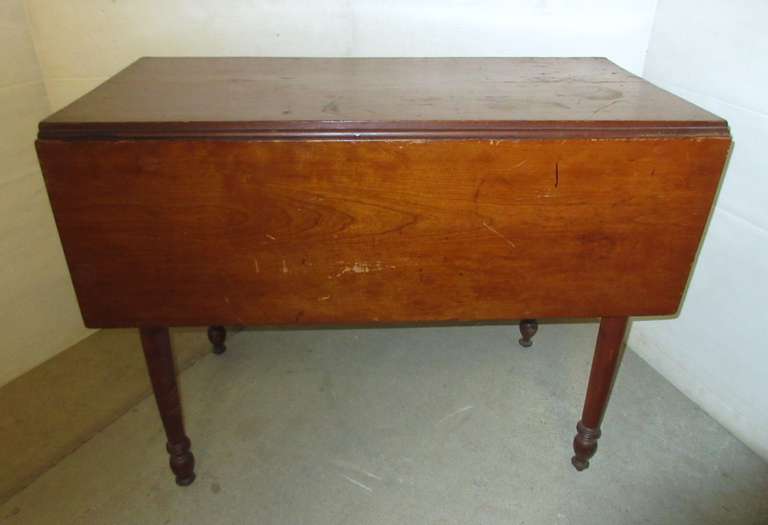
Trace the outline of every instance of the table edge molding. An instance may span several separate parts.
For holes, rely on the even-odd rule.
[[[388,123],[332,122],[317,121],[305,122],[265,122],[243,123],[228,122],[188,123],[155,122],[119,123],[57,123],[42,121],[39,126],[38,139],[81,140],[203,139],[276,140],[443,140],[550,139],[591,138],[595,139],[681,137],[730,137],[728,124],[724,121],[676,122],[540,122],[461,122],[396,122]]]

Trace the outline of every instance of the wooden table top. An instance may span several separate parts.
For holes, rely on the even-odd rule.
[[[274,138],[514,138],[560,136],[725,136],[728,132],[726,121],[631,74],[604,58],[141,58],[80,99],[40,123],[40,138],[96,137],[138,137],[243,136]]]

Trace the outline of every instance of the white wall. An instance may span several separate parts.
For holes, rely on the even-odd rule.
[[[28,27],[23,0],[1,0],[0,5],[0,331],[2,338],[0,345],[0,386],[81,339],[88,333],[82,323],[63,256],[34,150],[37,122],[50,111],[41,73]]]
[[[587,2],[571,0],[325,0],[306,1],[290,0],[130,0],[70,0],[62,3],[48,0],[27,0],[34,37],[52,106],[58,109],[142,55],[375,56],[606,56],[640,75],[657,0],[595,0]]]
[[[651,81],[727,119],[730,124],[735,144],[716,207],[679,318],[672,320],[634,322],[629,345],[674,384],[755,451],[768,460],[768,336],[764,330],[768,329],[768,141],[768,3],[763,0],[660,0],[646,60],[645,75]]]

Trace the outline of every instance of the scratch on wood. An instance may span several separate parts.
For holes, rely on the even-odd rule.
[[[289,273],[288,267],[285,259],[282,259],[282,273],[286,274]]]
[[[332,297],[329,295],[321,297],[320,298],[319,296],[318,301],[326,301],[330,299]]]
[[[338,105],[334,99],[323,106],[321,111],[324,113],[328,113],[335,114],[339,112],[339,108]]]
[[[347,273],[355,273],[357,274],[374,272],[378,271],[382,271],[386,269],[393,269],[397,267],[393,266],[388,266],[379,261],[372,263],[358,262],[354,262],[351,266],[347,265],[338,272],[334,277],[339,277]],[[342,260],[340,264],[344,264]]]
[[[517,164],[511,167],[513,168],[517,168],[521,167],[527,163],[527,159],[523,160]]]
[[[223,300],[229,307],[238,323],[243,324],[242,320],[237,313],[237,308],[232,307],[231,301],[230,300],[228,296],[224,296]]]
[[[260,267],[257,259],[255,257],[253,260],[253,263],[256,273],[260,273]]]
[[[485,181],[484,177],[481,177],[480,181],[477,186],[473,199],[473,200],[476,204],[478,200],[480,195],[481,189]]]
[[[557,188],[559,184],[559,163],[556,162],[555,167],[555,188]]]
[[[592,112],[593,115],[597,114],[598,112],[602,111],[619,102],[620,102],[621,99],[616,99],[618,100],[613,100],[613,101],[599,107]]]
[[[265,234],[265,236],[269,239],[274,241],[275,239],[276,241],[276,237],[273,236],[269,234]]]
[[[502,239],[513,248],[516,248],[516,245],[510,240],[491,226],[484,221],[483,220],[482,224],[484,227],[497,236]]]

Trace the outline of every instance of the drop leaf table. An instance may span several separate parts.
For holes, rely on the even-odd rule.
[[[671,315],[678,310],[730,147],[729,129],[723,120],[599,58],[142,58],[80,99],[41,122],[36,145],[54,215],[85,324],[91,328],[138,327],[167,442],[170,464],[180,486],[194,481],[194,460],[184,428],[168,331],[169,326],[210,326],[211,341],[223,352],[226,325],[287,326],[500,321],[523,319],[521,344],[529,346],[539,318],[602,318],[582,415],[574,442],[573,466],[582,471],[596,450],[601,424],[619,362],[628,316]]]

